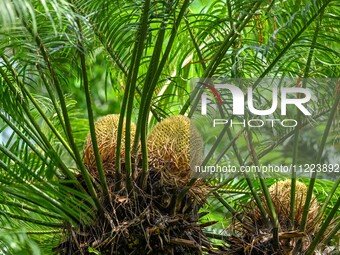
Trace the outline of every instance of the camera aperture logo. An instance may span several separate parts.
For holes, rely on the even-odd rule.
[[[279,124],[283,127],[290,128],[297,126],[299,122],[294,118],[287,118],[289,108],[294,112],[294,108],[306,116],[312,116],[311,112],[306,106],[312,97],[312,93],[308,88],[296,87],[267,87],[261,92],[256,91],[251,87],[244,89],[246,92],[236,85],[225,83],[220,83],[213,86],[204,82],[203,91],[200,100],[200,112],[203,116],[208,114],[208,107],[213,109],[214,111],[218,111],[218,104],[228,118],[213,118],[212,126],[215,127],[220,125],[241,126],[245,127],[247,125],[251,128],[259,128],[268,125],[272,127]],[[245,110],[253,118],[248,119],[242,118],[245,114]],[[261,107],[256,106],[262,100],[266,104]],[[261,93],[261,98],[257,97],[256,93]],[[230,116],[237,116],[237,119],[230,118]],[[273,118],[274,114],[281,118]]]

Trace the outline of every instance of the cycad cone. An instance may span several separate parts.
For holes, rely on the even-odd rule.
[[[120,116],[117,114],[111,114],[100,118],[95,123],[95,129],[98,147],[100,156],[104,166],[108,164],[115,164],[116,154],[117,137],[119,121]],[[95,158],[94,153],[91,136],[92,135],[88,134],[84,146],[84,156],[83,158],[85,165],[89,166],[90,168],[95,167]],[[121,158],[124,162],[125,150],[125,120],[124,122],[121,143]],[[131,127],[131,143],[134,139],[135,130],[135,126],[132,122]]]
[[[291,192],[291,180],[285,180],[277,182],[270,187],[269,190],[272,199],[278,215],[280,219],[284,218],[289,217],[290,200]],[[295,203],[294,210],[295,224],[300,224],[307,194],[308,188],[304,183],[297,181],[296,182]],[[308,217],[307,228],[311,230],[314,229],[319,210],[319,205],[314,195],[312,195]]]
[[[177,115],[166,118],[155,126],[148,138],[148,153],[149,161],[154,168],[158,170],[163,170],[180,178],[185,181],[190,177],[190,163],[193,165],[198,165],[202,158],[203,142],[198,132],[194,126],[190,126],[190,118],[181,115]]]

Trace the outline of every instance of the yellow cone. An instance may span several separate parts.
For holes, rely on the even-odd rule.
[[[98,119],[95,123],[95,129],[98,147],[101,159],[103,163],[114,163],[116,158],[116,149],[119,118],[119,114],[111,114]],[[84,145],[84,155],[83,159],[85,164],[89,166],[95,166],[95,159],[92,142],[91,136],[89,133]],[[122,135],[121,146],[121,157],[124,161],[125,149],[125,122],[124,127]],[[135,131],[135,126],[132,122],[131,127],[131,140],[133,143]]]

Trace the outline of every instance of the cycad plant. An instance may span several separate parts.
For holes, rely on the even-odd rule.
[[[254,89],[265,77],[339,78],[339,4],[337,0],[265,1],[253,0],[231,1],[176,1],[36,0],[3,0],[0,4],[0,204],[0,254],[232,254],[312,254],[316,251],[336,251],[339,232],[339,175],[335,173],[331,182],[318,180],[315,172],[311,179],[299,179],[307,185],[305,196],[298,196],[300,182],[295,175],[290,176],[289,208],[279,211],[278,205],[283,204],[268,187],[279,179],[217,178],[189,178],[190,166],[189,123],[200,95],[198,90],[190,90],[190,78],[212,79],[251,78]],[[232,162],[236,165],[257,165],[283,157],[292,164],[303,162],[305,147],[315,149],[314,164],[326,162],[325,153],[339,155],[339,86],[320,86],[322,107],[314,120],[296,116],[304,126],[311,127],[317,121],[323,123],[317,130],[320,138],[308,145],[308,137],[300,127],[285,129],[274,127],[274,135],[259,136],[258,131],[247,128],[237,131],[227,127],[212,136],[215,143],[226,142],[225,149],[217,154],[215,146],[205,146],[199,138],[193,140],[197,151],[209,151],[202,164],[212,160]],[[308,232],[310,208],[318,202],[317,232]],[[275,148],[290,147],[288,141],[293,139],[292,149],[273,152]],[[303,212],[299,222],[295,222],[295,209]],[[212,226],[218,213],[223,215],[216,227]],[[284,228],[280,218],[283,210],[287,217]],[[264,103],[262,95],[255,95],[255,100]]]

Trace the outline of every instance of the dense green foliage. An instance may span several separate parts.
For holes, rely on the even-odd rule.
[[[1,0],[0,5],[0,254],[52,254],[52,249],[62,241],[64,228],[75,227],[94,219],[95,212],[103,210],[90,175],[82,161],[82,147],[87,133],[94,135],[94,119],[110,113],[119,113],[126,118],[126,129],[132,121],[137,124],[136,142],[130,147],[130,132],[126,138],[125,168],[121,169],[117,159],[117,173],[121,170],[129,174],[134,168],[131,156],[140,142],[143,156],[143,170],[147,171],[147,157],[146,138],[151,127],[166,116],[177,114],[190,114],[190,79],[198,77],[233,78],[253,78],[255,82],[264,77],[317,78],[340,77],[340,2],[336,0],[265,0],[166,1],[112,0]],[[252,130],[243,130],[243,134],[254,139],[250,142],[245,138],[236,145],[235,140],[223,160],[238,164],[253,163],[254,155],[261,155],[263,162],[276,162],[280,157],[291,163],[303,161],[328,162],[326,156],[339,159],[340,142],[339,104],[340,96],[339,87],[331,93],[332,98],[319,98],[326,103],[316,120],[320,124],[314,133],[294,130],[275,129],[275,137]],[[276,179],[257,179],[250,181],[244,179],[218,180],[207,180],[217,186],[204,209],[211,213],[205,218],[220,221],[208,230],[223,239],[224,229],[248,201],[256,199],[257,194],[266,194],[268,188]],[[321,217],[326,231],[331,220],[334,228],[325,245],[339,242],[339,216],[340,201],[339,174],[330,180],[302,179],[309,187],[309,194],[314,193],[323,207]],[[99,159],[97,163],[100,176],[100,188],[104,194],[109,193]],[[313,244],[306,254],[311,254],[323,237],[315,235]],[[83,173],[86,189],[77,181],[76,173]],[[236,130],[229,130],[227,142],[238,136]],[[275,212],[270,209],[272,224],[276,228]],[[257,201],[259,208],[264,203]],[[277,147],[282,149],[273,151]]]

